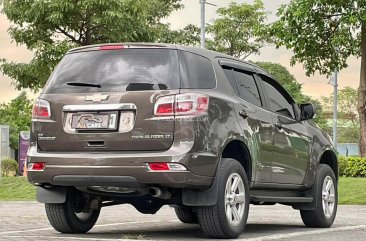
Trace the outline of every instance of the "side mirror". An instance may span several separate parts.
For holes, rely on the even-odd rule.
[[[305,120],[312,119],[315,115],[315,109],[313,105],[309,103],[305,103],[307,104],[300,104],[299,106],[301,113],[300,121],[301,120]]]

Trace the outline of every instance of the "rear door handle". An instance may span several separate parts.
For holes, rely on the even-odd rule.
[[[245,110],[241,110],[239,113],[239,115],[245,119],[248,118],[248,114],[247,113]]]

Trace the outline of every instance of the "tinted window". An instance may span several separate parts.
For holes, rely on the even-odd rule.
[[[181,84],[181,88],[194,89],[211,89],[216,87],[216,81],[214,72],[213,67],[210,60],[202,56],[184,51],[180,51],[179,59],[180,63]]]
[[[223,70],[230,84],[237,95],[239,96],[239,92],[237,84],[235,79],[234,76],[232,69],[227,68],[223,68]]]
[[[255,105],[260,106],[261,106],[261,102],[257,86],[256,85],[253,75],[237,70],[234,70],[235,76],[238,86],[240,97],[245,100]]]
[[[277,83],[273,80],[265,76],[262,76],[263,81],[263,85],[266,91],[267,97],[268,101],[269,99],[270,110],[279,114],[289,117],[293,118],[295,117],[293,108],[292,103],[293,102],[283,88]]]
[[[72,53],[65,56],[50,78],[45,88],[45,93],[73,93],[77,92],[116,91],[129,91],[144,90],[167,89],[179,89],[178,60],[177,51],[165,49],[124,49],[122,50],[102,50]],[[89,87],[71,86],[66,83],[76,82],[96,84],[100,84],[102,88]]]

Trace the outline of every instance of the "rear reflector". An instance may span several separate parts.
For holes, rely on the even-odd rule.
[[[154,112],[155,116],[163,116],[184,115],[194,115],[208,112],[207,111],[209,102],[209,97],[205,95],[201,94],[193,93],[184,93],[186,94],[181,94],[169,96],[165,96],[161,97],[157,100],[154,108]]]
[[[43,99],[41,99],[37,98],[33,106],[32,118],[35,119],[40,119],[38,118],[45,119],[49,118],[51,117],[51,113],[50,106],[49,102]]]
[[[45,168],[45,163],[39,162],[35,163],[29,163],[28,166],[28,171],[43,171]]]
[[[169,169],[169,167],[167,163],[149,163],[149,166],[150,170],[155,171],[168,171]]]
[[[150,171],[185,171],[187,170],[183,165],[176,163],[149,163],[148,166]]]
[[[117,50],[124,49],[124,46],[122,45],[107,45],[103,46],[101,46],[100,45],[99,50]]]

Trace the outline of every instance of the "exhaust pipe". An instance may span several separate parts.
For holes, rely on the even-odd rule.
[[[171,197],[171,193],[165,189],[162,189],[158,187],[150,187],[149,190],[149,194],[153,197],[163,199],[170,199]]]

